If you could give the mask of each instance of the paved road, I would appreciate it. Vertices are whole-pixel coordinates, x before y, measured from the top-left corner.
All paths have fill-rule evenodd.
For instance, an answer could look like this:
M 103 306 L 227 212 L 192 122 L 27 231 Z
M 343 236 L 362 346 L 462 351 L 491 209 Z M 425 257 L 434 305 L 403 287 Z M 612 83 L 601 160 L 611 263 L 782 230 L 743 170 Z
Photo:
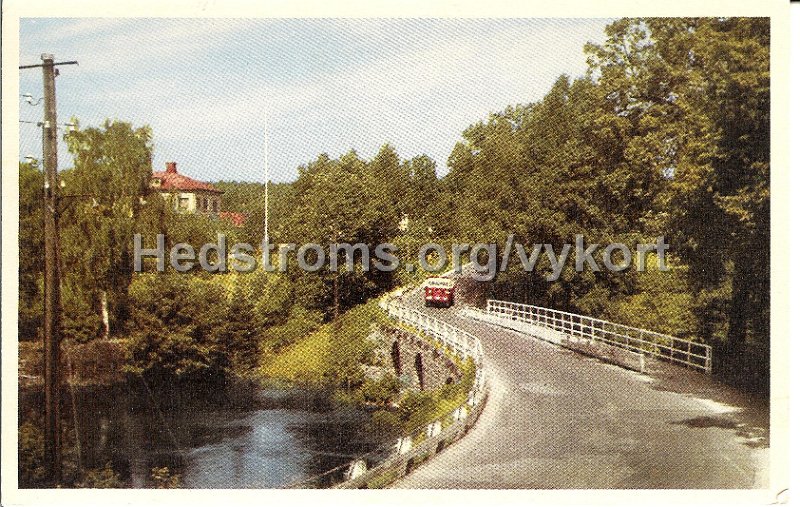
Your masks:
M 517 333 L 458 317 L 458 306 L 451 309 L 429 309 L 422 306 L 419 291 L 412 291 L 406 298 L 406 304 L 429 313 L 477 335 L 484 345 L 491 392 L 484 412 L 475 427 L 465 437 L 394 485 L 400 488 L 709 488 L 767 488 L 769 408 L 766 403 L 684 368 L 656 362 L 654 373 L 641 375 Z

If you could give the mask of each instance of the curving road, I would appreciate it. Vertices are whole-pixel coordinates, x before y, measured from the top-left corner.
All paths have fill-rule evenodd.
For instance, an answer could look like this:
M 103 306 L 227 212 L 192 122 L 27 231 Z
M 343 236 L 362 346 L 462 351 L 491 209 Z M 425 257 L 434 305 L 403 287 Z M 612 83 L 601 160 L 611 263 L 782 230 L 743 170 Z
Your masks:
M 490 391 L 487 406 L 474 428 L 459 441 L 393 485 L 399 488 L 571 488 L 704 488 L 759 488 L 768 486 L 769 424 L 769 404 L 685 368 L 654 362 L 647 376 L 625 370 L 524 335 L 458 317 L 458 305 L 450 309 L 425 309 L 418 289 L 406 295 L 404 303 L 478 335 L 484 346 Z

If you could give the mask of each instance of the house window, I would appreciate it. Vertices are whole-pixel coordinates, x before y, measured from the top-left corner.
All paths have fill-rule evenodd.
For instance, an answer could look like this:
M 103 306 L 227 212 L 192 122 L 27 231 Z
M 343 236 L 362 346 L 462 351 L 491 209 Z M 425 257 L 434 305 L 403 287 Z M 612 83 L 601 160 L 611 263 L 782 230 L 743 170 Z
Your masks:
M 206 202 L 206 198 L 204 197 L 199 197 L 198 209 L 201 211 L 205 211 L 207 203 Z
M 179 197 L 178 205 L 179 209 L 184 210 L 188 210 L 189 208 L 189 199 L 190 198 L 181 196 L 182 197 Z
M 217 213 L 219 210 L 219 201 L 215 199 L 214 201 L 213 199 L 213 212 Z

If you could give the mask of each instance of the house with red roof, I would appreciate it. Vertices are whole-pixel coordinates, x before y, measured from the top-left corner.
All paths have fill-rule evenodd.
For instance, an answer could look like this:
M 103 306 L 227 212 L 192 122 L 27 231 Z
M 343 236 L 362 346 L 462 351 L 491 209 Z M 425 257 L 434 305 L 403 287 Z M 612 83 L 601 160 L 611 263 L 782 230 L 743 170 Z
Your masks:
M 167 162 L 165 172 L 153 172 L 151 183 L 151 188 L 157 191 L 167 199 L 171 199 L 177 211 L 188 213 L 210 213 L 219 214 L 221 210 L 221 196 L 223 192 L 209 183 L 199 181 L 182 174 L 178 174 L 176 162 Z

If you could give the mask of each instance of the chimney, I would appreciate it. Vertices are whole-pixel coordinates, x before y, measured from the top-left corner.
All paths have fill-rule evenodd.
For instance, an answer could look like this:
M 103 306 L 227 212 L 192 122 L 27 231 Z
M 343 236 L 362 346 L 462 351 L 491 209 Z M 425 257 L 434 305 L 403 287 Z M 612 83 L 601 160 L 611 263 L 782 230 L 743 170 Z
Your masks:
M 166 162 L 166 172 L 169 173 L 173 174 L 177 174 L 177 166 L 176 162 Z

